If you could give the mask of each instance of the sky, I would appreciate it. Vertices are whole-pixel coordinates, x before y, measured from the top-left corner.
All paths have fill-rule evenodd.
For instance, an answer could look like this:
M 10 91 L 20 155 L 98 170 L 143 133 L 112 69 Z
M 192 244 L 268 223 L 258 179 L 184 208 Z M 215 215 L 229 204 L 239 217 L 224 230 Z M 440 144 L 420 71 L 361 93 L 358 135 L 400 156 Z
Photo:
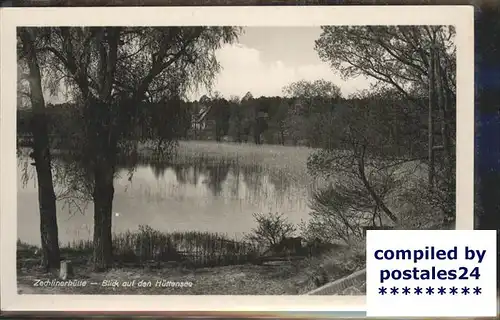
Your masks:
M 234 95 L 242 98 L 247 92 L 251 92 L 254 97 L 267 96 L 281 96 L 283 87 L 295 81 L 304 80 L 312 81 L 322 79 L 334 82 L 341 90 L 342 94 L 346 96 L 359 90 L 368 89 L 370 81 L 363 77 L 352 79 L 346 81 L 342 80 L 340 74 L 331 68 L 327 62 L 322 62 L 314 48 L 315 42 L 321 35 L 321 27 L 247 27 L 237 43 L 225 45 L 215 53 L 222 69 L 216 77 L 212 92 L 219 91 L 224 97 L 229 98 Z M 203 94 L 209 94 L 208 89 L 202 89 L 197 92 L 191 93 L 187 96 L 188 100 L 198 100 Z M 52 97 L 46 91 L 46 100 L 50 103 L 59 103 L 66 99 L 61 96 Z
M 235 95 L 241 97 L 250 91 L 254 97 L 265 96 L 282 96 L 282 88 L 290 83 L 301 80 L 308 80 L 312 81 L 320 79 L 331 81 L 340 87 L 343 95 L 347 96 L 356 91 L 369 88 L 370 81 L 364 77 L 360 77 L 346 81 L 342 80 L 339 73 L 332 69 L 327 63 L 322 61 L 314 49 L 315 40 L 319 38 L 321 31 L 321 27 L 249 27 L 244 29 L 244 34 L 240 36 L 238 43 L 222 47 L 216 54 L 218 60 L 223 70 L 217 76 L 213 91 L 219 91 L 223 96 L 228 97 Z M 191 95 L 190 99 L 197 99 L 208 91 L 200 90 L 199 92 Z

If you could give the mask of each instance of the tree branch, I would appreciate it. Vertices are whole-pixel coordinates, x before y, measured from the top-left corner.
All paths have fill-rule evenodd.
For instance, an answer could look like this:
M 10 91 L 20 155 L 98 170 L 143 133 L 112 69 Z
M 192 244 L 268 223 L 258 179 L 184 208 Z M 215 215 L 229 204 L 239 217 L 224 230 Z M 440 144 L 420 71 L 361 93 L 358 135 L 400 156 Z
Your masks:
M 175 62 L 185 53 L 190 44 L 191 44 L 202 34 L 203 30 L 200 28 L 184 45 L 177 53 L 172 55 L 170 59 L 164 62 L 161 61 L 167 56 L 166 49 L 160 56 L 153 60 L 153 64 L 150 70 L 141 83 L 138 88 L 135 94 L 135 100 L 141 100 L 145 93 L 147 89 L 156 76 Z
M 391 220 L 396 224 L 399 220 L 397 216 L 392 213 L 392 212 L 385 204 L 376 193 L 371 185 L 367 179 L 365 173 L 365 160 L 364 160 L 366 148 L 362 146 L 362 151 L 360 156 L 358 160 L 358 172 L 361 179 L 364 185 L 371 196 L 377 204 Z
M 374 35 L 376 43 L 380 45 L 387 53 L 393 57 L 398 61 L 404 64 L 412 67 L 416 69 L 420 72 L 425 75 L 427 75 L 427 71 L 425 70 L 421 67 L 415 64 L 411 61 L 408 59 L 404 59 L 400 56 L 396 54 L 396 52 L 391 49 L 381 38 L 381 37 L 377 35 L 371 26 L 368 26 L 368 28 Z

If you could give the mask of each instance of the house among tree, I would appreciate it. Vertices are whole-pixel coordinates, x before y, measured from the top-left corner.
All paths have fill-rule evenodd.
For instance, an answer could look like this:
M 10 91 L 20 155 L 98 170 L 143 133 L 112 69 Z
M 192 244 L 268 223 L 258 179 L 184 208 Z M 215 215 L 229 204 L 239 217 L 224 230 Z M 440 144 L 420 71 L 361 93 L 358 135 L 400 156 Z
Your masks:
M 195 139 L 204 139 L 213 140 L 214 131 L 215 125 L 215 120 L 210 118 L 209 115 L 212 107 L 208 106 L 202 105 L 199 111 L 194 113 L 191 118 L 191 136 Z
M 268 112 L 263 111 L 259 111 L 257 114 L 257 118 L 262 119 L 268 119 L 269 117 Z

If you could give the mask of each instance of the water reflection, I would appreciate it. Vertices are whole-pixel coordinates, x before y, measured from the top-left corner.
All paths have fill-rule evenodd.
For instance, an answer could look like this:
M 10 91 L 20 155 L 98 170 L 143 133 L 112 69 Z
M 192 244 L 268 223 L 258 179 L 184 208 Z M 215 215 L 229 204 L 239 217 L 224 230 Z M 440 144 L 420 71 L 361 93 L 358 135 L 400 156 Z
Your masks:
M 148 225 L 164 232 L 194 230 L 226 233 L 230 236 L 240 237 L 254 226 L 252 214 L 256 212 L 283 212 L 295 223 L 307 217 L 307 182 L 300 179 L 293 170 L 277 166 L 271 167 L 258 163 L 244 165 L 238 162 L 221 159 L 195 158 L 188 161 L 173 163 L 157 162 L 141 163 L 134 172 L 133 178 L 129 181 L 129 171 L 125 168 L 120 171 L 115 181 L 115 194 L 112 211 L 120 213 L 113 217 L 113 231 L 118 232 L 137 229 L 139 225 Z M 37 199 L 35 177 L 30 175 L 27 186 L 21 183 L 24 170 L 22 164 L 27 159 L 19 158 L 18 185 L 18 235 L 22 240 L 34 243 L 39 243 Z M 91 229 L 81 227 L 92 225 L 93 210 L 92 205 L 87 206 L 82 214 L 72 215 L 61 201 L 58 205 L 58 218 L 61 242 L 91 238 Z M 56 188 L 62 189 L 61 185 L 56 182 Z
M 183 185 L 188 184 L 193 186 L 204 185 L 211 190 L 213 196 L 218 197 L 223 193 L 224 185 L 228 187 L 231 197 L 238 198 L 240 194 L 240 185 L 242 181 L 248 190 L 254 193 L 261 191 L 265 191 L 270 187 L 274 188 L 275 192 L 281 195 L 285 194 L 291 186 L 289 174 L 284 170 L 267 170 L 258 164 L 242 166 L 236 162 L 224 161 L 224 160 L 216 162 L 206 160 L 204 161 L 198 161 L 191 164 L 170 164 L 159 162 L 150 163 L 147 165 L 152 171 L 156 180 L 161 180 L 165 178 L 166 173 L 170 170 L 174 171 L 176 183 Z M 266 187 L 267 184 L 271 185 Z

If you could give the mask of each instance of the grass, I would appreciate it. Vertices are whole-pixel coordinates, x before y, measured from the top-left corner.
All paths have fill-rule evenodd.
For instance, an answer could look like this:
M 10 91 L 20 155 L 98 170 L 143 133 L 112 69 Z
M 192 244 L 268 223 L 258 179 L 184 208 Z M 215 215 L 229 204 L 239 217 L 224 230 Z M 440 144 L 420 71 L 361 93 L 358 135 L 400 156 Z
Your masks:
M 207 267 L 181 262 L 156 261 L 150 264 L 136 255 L 136 263 L 130 263 L 120 260 L 120 254 L 116 255 L 114 267 L 108 271 L 97 273 L 92 271 L 90 261 L 93 250 L 89 241 L 70 244 L 61 247 L 61 253 L 64 259 L 73 261 L 75 275 L 73 279 L 98 283 L 100 285 L 90 285 L 78 288 L 66 287 L 34 287 L 33 285 L 37 279 L 49 280 L 57 278 L 57 274 L 49 274 L 40 269 L 40 250 L 35 246 L 29 245 L 18 240 L 17 253 L 18 287 L 24 292 L 42 294 L 158 294 L 212 294 L 253 295 L 304 294 L 327 282 L 344 277 L 365 266 L 351 250 L 346 248 L 327 253 L 321 256 L 275 264 L 257 265 L 243 261 L 233 265 L 219 265 Z M 144 236 L 139 232 L 114 237 L 115 252 L 123 252 L 131 249 L 132 240 L 123 239 L 138 239 Z M 185 239 L 191 238 L 206 241 L 210 239 L 218 239 L 219 235 L 209 235 L 204 233 L 192 232 L 176 235 Z M 193 287 L 183 288 L 154 286 L 156 282 L 161 280 L 177 282 L 191 282 Z M 115 287 L 101 286 L 102 280 L 116 280 L 121 284 L 135 280 L 135 284 L 132 288 L 122 285 Z M 152 283 L 151 287 L 141 287 L 137 285 L 141 280 Z M 158 233 L 157 239 L 167 238 L 176 239 L 171 235 Z
M 305 164 L 310 153 L 314 149 L 303 146 L 289 146 L 266 144 L 257 145 L 252 143 L 240 143 L 192 140 L 182 140 L 178 141 L 177 154 L 175 158 L 180 159 L 196 157 L 223 158 L 230 160 L 240 160 L 247 164 L 253 164 L 255 160 L 261 161 L 265 164 L 282 166 L 301 167 Z M 138 150 L 139 154 L 145 157 L 152 156 L 154 145 L 151 143 L 140 143 Z M 26 156 L 29 153 L 31 148 L 19 146 L 17 151 Z M 52 150 L 54 155 L 63 154 L 62 150 Z
M 308 156 L 313 149 L 301 146 L 288 146 L 264 144 L 258 145 L 250 143 L 238 143 L 190 140 L 192 141 L 180 141 L 177 150 L 179 155 L 196 156 L 202 156 L 219 158 L 247 160 L 252 161 L 256 159 L 263 161 L 268 164 L 282 164 L 283 159 L 287 159 L 286 164 L 294 165 L 301 162 L 305 164 Z M 139 152 L 148 152 L 148 145 L 141 145 Z
M 308 185 L 310 182 L 310 176 L 307 172 L 307 160 L 310 154 L 314 149 L 302 146 L 292 147 L 294 146 L 270 145 L 265 144 L 257 145 L 250 143 L 237 143 L 206 141 L 180 141 L 174 155 L 165 163 L 165 159 L 158 159 L 153 152 L 153 146 L 148 143 L 140 144 L 138 150 L 138 161 L 145 164 L 160 163 L 190 166 L 188 165 L 212 164 L 220 166 L 228 165 L 239 169 L 248 170 L 259 170 L 263 171 L 288 182 L 301 185 Z M 27 156 L 30 151 L 30 148 L 18 148 L 18 155 L 24 157 L 28 162 Z M 51 150 L 55 159 L 59 157 L 64 160 L 64 151 L 58 150 Z M 123 159 L 126 168 L 126 159 Z
M 308 176 L 306 170 L 307 158 L 313 149 L 306 147 L 296 147 L 277 145 L 258 145 L 247 143 L 242 144 L 236 143 L 205 141 L 180 141 L 175 154 L 170 161 L 174 163 L 184 164 L 188 165 L 195 161 L 208 161 L 216 163 L 235 163 L 241 166 L 253 166 L 258 165 L 263 168 L 284 171 L 299 178 L 306 179 Z M 144 144 L 139 147 L 139 157 L 144 160 L 153 160 L 153 153 L 147 144 Z
M 193 268 L 235 265 L 254 261 L 257 256 L 258 247 L 250 243 L 229 239 L 225 235 L 216 233 L 194 231 L 166 233 L 155 230 L 148 226 L 139 226 L 139 230 L 134 232 L 128 231 L 113 235 L 114 263 L 119 266 L 142 266 L 150 263 L 156 267 L 166 264 Z M 69 260 L 81 264 L 87 264 L 92 258 L 93 242 L 89 240 L 72 241 L 61 248 L 62 259 Z M 19 242 L 20 253 L 31 252 L 37 249 Z

